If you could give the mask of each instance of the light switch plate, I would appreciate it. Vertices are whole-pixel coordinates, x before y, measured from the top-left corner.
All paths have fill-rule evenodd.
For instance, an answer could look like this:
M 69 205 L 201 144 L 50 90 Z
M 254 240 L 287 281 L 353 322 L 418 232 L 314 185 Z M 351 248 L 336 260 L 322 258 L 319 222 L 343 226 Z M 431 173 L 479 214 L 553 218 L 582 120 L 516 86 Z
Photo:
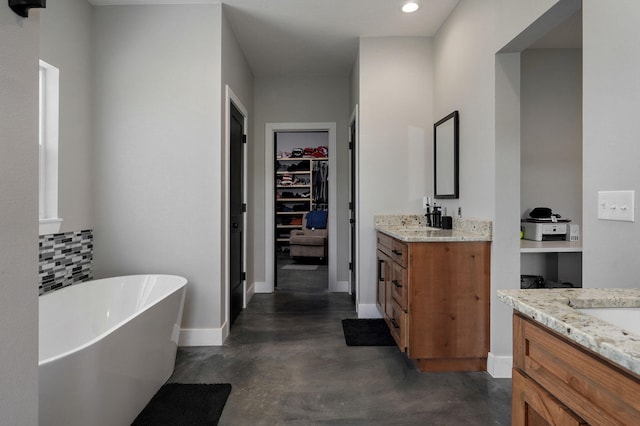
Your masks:
M 635 190 L 627 190 L 623 191 L 598 191 L 598 219 L 604 220 L 625 221 L 634 222 L 635 200 Z

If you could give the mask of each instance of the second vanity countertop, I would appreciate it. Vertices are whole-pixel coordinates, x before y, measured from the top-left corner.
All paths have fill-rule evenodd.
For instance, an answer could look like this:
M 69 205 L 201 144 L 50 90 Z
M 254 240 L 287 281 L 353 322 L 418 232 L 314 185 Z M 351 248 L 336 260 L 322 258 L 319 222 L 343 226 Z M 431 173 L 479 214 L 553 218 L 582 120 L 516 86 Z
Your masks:
M 610 289 L 564 289 L 498 290 L 498 296 L 500 300 L 526 316 L 557 332 L 561 335 L 640 376 L 640 336 L 609 323 L 577 310 L 583 308 L 633 308 L 640 307 L 640 289 Z
M 427 227 L 424 222 L 425 217 L 417 215 L 376 215 L 374 219 L 376 230 L 404 242 L 456 242 L 479 241 L 491 241 L 492 237 L 492 225 L 490 221 L 467 218 L 453 217 L 453 229 L 445 230 L 437 228 Z

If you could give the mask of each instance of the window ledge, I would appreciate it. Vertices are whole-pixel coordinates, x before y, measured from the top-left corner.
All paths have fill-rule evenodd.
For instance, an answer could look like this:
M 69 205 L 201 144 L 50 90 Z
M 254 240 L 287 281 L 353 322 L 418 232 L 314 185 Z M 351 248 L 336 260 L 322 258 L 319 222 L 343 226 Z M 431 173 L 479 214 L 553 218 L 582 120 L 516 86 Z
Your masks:
M 59 233 L 63 219 L 61 218 L 50 218 L 48 219 L 39 219 L 39 235 L 45 235 Z

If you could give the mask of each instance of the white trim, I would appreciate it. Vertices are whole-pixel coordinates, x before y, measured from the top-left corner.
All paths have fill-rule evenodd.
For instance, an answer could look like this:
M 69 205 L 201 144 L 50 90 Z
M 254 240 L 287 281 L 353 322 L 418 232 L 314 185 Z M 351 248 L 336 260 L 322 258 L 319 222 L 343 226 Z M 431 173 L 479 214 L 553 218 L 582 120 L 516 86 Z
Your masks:
M 513 356 L 497 356 L 490 352 L 487 359 L 487 371 L 492 377 L 497 378 L 512 378 Z
M 329 138 L 329 219 L 328 276 L 328 288 L 330 292 L 342 292 L 342 284 L 337 283 L 337 201 L 336 138 L 336 122 L 312 123 L 266 123 L 265 128 L 265 247 L 265 265 L 266 293 L 273 293 L 274 285 L 273 279 L 274 275 L 274 208 L 272 195 L 274 184 L 274 163 L 273 159 L 274 145 L 274 133 L 281 131 L 327 131 Z M 258 289 L 256 285 L 256 292 L 263 292 Z
M 358 306 L 360 299 L 361 292 L 359 280 L 360 254 L 360 248 L 358 243 L 359 239 L 359 219 L 360 207 L 358 195 L 359 195 L 359 172 L 357 151 L 359 144 L 359 109 L 358 104 L 356 104 L 350 118 L 349 125 L 349 138 L 351 134 L 350 128 L 352 123 L 355 125 L 355 140 L 349 141 L 354 145 L 350 151 L 350 156 L 355 155 L 355 161 L 351 162 L 351 158 L 349 158 L 349 181 L 353 175 L 355 178 L 356 197 L 355 200 L 351 192 L 351 184 L 349 190 L 349 195 L 350 201 L 354 203 L 356 214 L 355 222 L 356 221 L 354 241 L 350 243 L 355 245 L 355 272 L 355 288 L 356 290 L 355 305 Z M 351 273 L 349 273 L 348 291 L 351 295 Z M 352 162 L 355 167 L 353 172 L 350 170 Z M 350 213 L 348 210 L 348 216 L 350 219 Z
M 350 289 L 349 285 L 349 281 L 336 281 L 335 284 L 334 289 L 330 291 L 337 292 L 341 292 L 348 293 Z
M 40 101 L 40 126 L 39 159 L 40 163 L 39 184 L 39 235 L 45 235 L 59 232 L 63 220 L 59 218 L 58 205 L 58 151 L 59 129 L 59 69 L 41 60 L 39 64 L 41 85 L 39 93 Z
M 230 202 L 230 183 L 228 177 L 230 170 L 230 111 L 230 104 L 233 103 L 243 116 L 244 120 L 243 126 L 244 134 L 248 138 L 248 111 L 239 98 L 233 91 L 229 85 L 225 85 L 225 128 L 224 151 L 225 172 L 222 178 L 225 191 L 224 202 L 223 241 L 222 250 L 225 254 L 224 275 L 223 283 L 225 296 L 225 322 L 230 323 L 230 296 L 229 285 L 230 281 L 229 270 L 229 263 L 230 255 L 229 251 L 230 231 L 230 220 L 228 211 Z M 247 235 L 246 231 L 247 223 L 247 213 L 243 213 L 243 271 L 247 270 L 246 266 L 247 252 Z M 243 203 L 246 203 L 247 189 L 247 146 L 243 150 Z M 250 298 L 247 297 L 247 282 L 245 278 L 243 282 L 243 308 L 247 308 L 246 307 Z
M 245 297 L 246 302 L 245 307 L 246 309 L 246 307 L 256 293 L 256 288 L 255 283 L 253 283 L 247 287 Z
M 255 292 L 256 294 L 273 293 L 273 283 L 263 282 L 255 282 L 254 284 Z
M 382 316 L 378 309 L 376 304 L 358 304 L 357 307 L 358 318 L 382 318 Z
M 187 329 L 181 329 L 178 346 L 184 347 L 195 346 L 221 346 L 226 339 L 229 333 L 228 322 L 225 322 L 222 327 L 218 328 Z
M 59 232 L 62 224 L 63 220 L 62 218 L 52 218 L 48 219 L 39 219 L 39 235 L 44 235 L 55 234 Z

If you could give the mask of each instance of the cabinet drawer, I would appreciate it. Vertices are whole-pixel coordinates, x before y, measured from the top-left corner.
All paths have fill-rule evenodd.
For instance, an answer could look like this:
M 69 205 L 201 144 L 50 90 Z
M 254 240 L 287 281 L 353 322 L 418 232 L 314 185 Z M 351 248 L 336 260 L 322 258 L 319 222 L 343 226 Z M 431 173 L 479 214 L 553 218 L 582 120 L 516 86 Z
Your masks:
M 587 424 L 551 395 L 539 386 L 533 381 L 522 375 L 519 371 L 514 369 L 512 376 L 512 424 L 517 425 L 529 425 L 542 426 L 547 425 L 586 426 Z
M 407 347 L 406 341 L 407 329 L 407 315 L 395 301 L 391 303 L 391 311 L 386 319 L 388 326 L 393 337 L 401 351 L 405 352 Z
M 590 424 L 636 424 L 640 416 L 640 378 L 620 368 L 557 334 L 518 314 L 514 314 L 514 368 L 520 370 L 558 399 L 564 405 Z
M 402 310 L 407 311 L 408 299 L 408 276 L 407 269 L 394 262 L 393 265 L 393 269 L 391 279 L 392 286 L 391 287 L 392 297 L 398 304 Z
M 393 238 L 385 234 L 378 232 L 377 235 L 377 248 L 384 253 L 389 256 L 391 256 L 393 242 Z
M 396 262 L 406 268 L 408 264 L 408 248 L 407 244 L 401 242 L 394 239 L 393 238 L 392 243 L 391 257 L 395 263 Z

